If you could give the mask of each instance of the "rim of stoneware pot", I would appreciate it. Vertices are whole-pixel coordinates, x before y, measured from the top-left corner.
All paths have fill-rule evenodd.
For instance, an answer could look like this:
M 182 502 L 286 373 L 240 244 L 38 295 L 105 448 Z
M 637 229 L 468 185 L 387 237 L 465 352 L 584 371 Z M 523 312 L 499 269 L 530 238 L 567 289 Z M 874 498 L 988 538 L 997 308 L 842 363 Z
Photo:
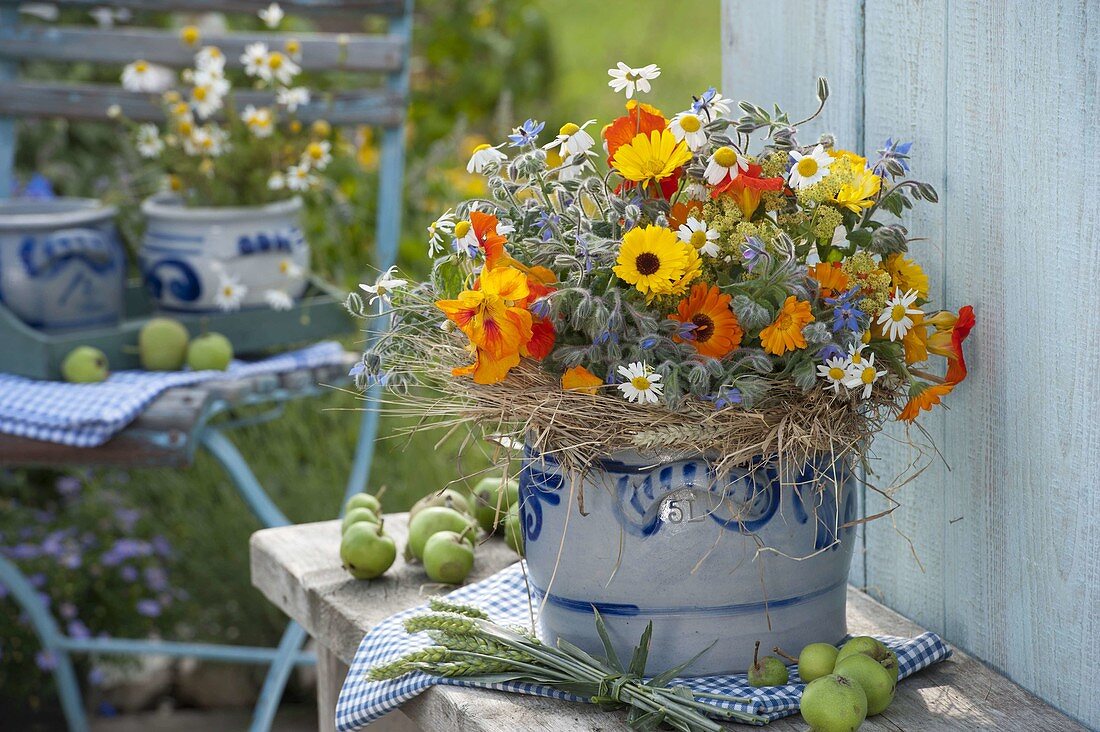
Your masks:
M 251 206 L 185 206 L 181 198 L 170 194 L 159 194 L 144 200 L 140 208 L 145 216 L 168 220 L 193 222 L 197 219 L 207 222 L 211 221 L 224 222 L 254 219 L 258 216 L 278 216 L 298 213 L 303 207 L 302 199 L 298 196 L 270 203 Z
M 98 223 L 112 219 L 117 215 L 117 208 L 95 199 L 68 197 L 48 198 L 22 198 L 0 199 L 0 231 L 53 230 Z

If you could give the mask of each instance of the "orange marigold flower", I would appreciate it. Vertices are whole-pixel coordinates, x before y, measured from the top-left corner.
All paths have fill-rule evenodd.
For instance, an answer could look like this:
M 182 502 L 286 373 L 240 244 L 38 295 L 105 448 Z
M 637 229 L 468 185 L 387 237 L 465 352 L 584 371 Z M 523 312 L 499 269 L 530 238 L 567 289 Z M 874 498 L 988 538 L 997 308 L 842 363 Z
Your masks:
M 731 296 L 723 293 L 716 287 L 700 282 L 692 287 L 689 297 L 679 302 L 677 313 L 667 316 L 671 319 L 693 326 L 691 342 L 699 354 L 715 358 L 722 358 L 739 347 L 743 336 L 743 331 L 735 315 L 730 308 Z M 674 336 L 675 342 L 683 342 L 679 336 Z
M 716 198 L 720 195 L 727 192 L 733 198 L 740 208 L 745 219 L 749 220 L 758 207 L 765 191 L 781 191 L 785 185 L 782 177 L 762 177 L 762 167 L 758 164 L 750 164 L 747 171 L 743 171 L 735 178 L 728 177 L 711 191 L 711 197 Z
M 849 277 L 842 271 L 840 262 L 819 262 L 809 269 L 808 276 L 818 282 L 820 287 L 820 293 L 822 297 L 833 297 L 849 288 Z
M 809 302 L 800 301 L 793 295 L 787 297 L 774 322 L 760 331 L 760 338 L 765 351 L 774 355 L 781 356 L 786 352 L 805 348 L 807 344 L 801 330 L 809 323 L 815 320 L 811 312 Z
M 660 131 L 666 129 L 668 122 L 659 109 L 636 100 L 631 100 L 626 104 L 627 114 L 616 119 L 602 130 L 602 136 L 606 144 L 608 156 L 607 161 L 609 166 L 619 147 L 630 142 L 638 134 L 648 134 L 653 131 Z
M 585 367 L 578 365 L 567 370 L 563 375 L 561 381 L 563 390 L 572 391 L 578 391 L 593 395 L 597 394 L 599 387 L 603 385 L 603 380 L 586 369 Z
M 912 423 L 919 415 L 922 410 L 930 411 L 935 405 L 940 403 L 943 397 L 950 393 L 956 384 L 948 383 L 929 385 L 918 381 L 910 391 L 910 398 L 898 416 L 897 420 Z

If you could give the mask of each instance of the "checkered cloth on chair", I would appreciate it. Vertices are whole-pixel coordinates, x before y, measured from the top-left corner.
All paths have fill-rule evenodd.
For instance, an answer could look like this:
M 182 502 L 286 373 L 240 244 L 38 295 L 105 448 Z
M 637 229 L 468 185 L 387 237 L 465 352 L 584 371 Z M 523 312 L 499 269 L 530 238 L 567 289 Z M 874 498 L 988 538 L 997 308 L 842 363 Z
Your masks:
M 0 373 L 0 432 L 78 447 L 91 447 L 104 443 L 133 420 L 159 395 L 166 389 L 220 379 L 233 379 L 269 373 L 281 373 L 343 363 L 344 349 L 338 342 L 325 341 L 306 348 L 250 363 L 234 360 L 227 372 L 211 371 L 186 371 L 164 372 L 126 371 L 114 372 L 104 383 L 80 384 L 36 380 Z
M 408 635 L 401 624 L 407 617 L 428 611 L 427 604 L 394 615 L 370 631 L 361 642 L 342 689 L 336 708 L 336 727 L 341 732 L 358 730 L 435 684 L 474 686 L 574 701 L 585 701 L 578 697 L 543 686 L 513 682 L 502 684 L 480 684 L 461 679 L 442 679 L 415 672 L 394 680 L 375 682 L 367 680 L 366 673 L 370 668 L 431 644 L 426 634 Z M 530 610 L 520 563 L 516 563 L 487 579 L 459 589 L 448 595 L 448 599 L 481 607 L 500 625 L 529 625 Z M 703 700 L 716 706 L 737 709 L 766 717 L 771 721 L 797 712 L 803 684 L 798 683 L 759 689 L 748 686 L 745 674 L 684 679 L 680 682 L 696 691 L 753 698 L 752 705 L 733 705 Z M 925 633 L 914 638 L 879 637 L 897 653 L 901 679 L 947 657 L 952 652 L 936 634 Z M 797 678 L 797 671 L 792 667 L 792 678 Z

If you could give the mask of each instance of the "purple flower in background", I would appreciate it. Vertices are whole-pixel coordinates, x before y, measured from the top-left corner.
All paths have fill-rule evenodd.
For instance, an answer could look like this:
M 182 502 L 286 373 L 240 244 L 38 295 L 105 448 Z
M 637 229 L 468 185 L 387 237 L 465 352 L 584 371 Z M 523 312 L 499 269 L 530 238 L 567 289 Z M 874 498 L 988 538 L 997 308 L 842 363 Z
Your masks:
M 78 612 L 76 606 L 69 602 L 64 602 L 59 605 L 58 611 L 62 618 L 69 620 L 75 619 Z
M 119 568 L 119 574 L 123 580 L 129 583 L 135 582 L 138 578 L 139 574 L 137 569 L 131 565 L 124 565 Z
M 154 592 L 162 592 L 168 588 L 168 578 L 167 573 L 163 568 L 156 566 L 144 568 L 144 576 L 147 587 Z
M 85 624 L 78 619 L 75 619 L 67 624 L 67 629 L 68 635 L 73 638 L 80 639 L 85 639 L 90 638 L 92 634 Z
M 39 546 L 28 543 L 20 543 L 6 551 L 12 559 L 19 560 L 24 560 L 33 559 L 41 556 L 41 551 Z
M 116 566 L 129 559 L 147 557 L 154 553 L 151 543 L 140 540 L 125 538 L 116 540 L 109 550 L 102 555 L 101 560 L 104 566 Z
M 545 126 L 545 122 L 537 122 L 530 118 L 513 130 L 513 133 L 508 136 L 514 147 L 521 147 L 535 144 L 538 136 Z
M 105 675 L 102 669 L 97 666 L 93 666 L 89 671 L 87 675 L 87 682 L 93 687 L 101 687 L 105 680 Z
M 153 618 L 157 617 L 161 614 L 162 610 L 160 603 L 153 599 L 141 599 L 136 604 L 136 609 L 138 613 L 146 617 Z
M 81 491 L 82 485 L 79 479 L 70 475 L 67 475 L 59 477 L 54 487 L 61 496 L 68 498 L 76 495 Z
M 51 671 L 56 668 L 58 662 L 56 657 L 52 651 L 42 650 L 36 653 L 35 659 L 36 665 L 43 671 Z
M 36 589 L 40 589 L 44 588 L 47 582 L 46 574 L 40 573 L 36 573 L 29 576 L 28 579 L 29 583 Z
M 163 535 L 157 535 L 152 538 L 151 543 L 154 552 L 159 556 L 167 558 L 172 557 L 174 553 L 170 543 Z
M 142 511 L 135 509 L 131 509 L 119 508 L 114 511 L 114 515 L 120 527 L 127 533 L 132 532 L 135 525 L 142 515 Z
M 58 559 L 58 563 L 65 569 L 74 570 L 80 568 L 83 562 L 82 557 L 79 550 L 75 549 L 72 551 L 67 552 Z

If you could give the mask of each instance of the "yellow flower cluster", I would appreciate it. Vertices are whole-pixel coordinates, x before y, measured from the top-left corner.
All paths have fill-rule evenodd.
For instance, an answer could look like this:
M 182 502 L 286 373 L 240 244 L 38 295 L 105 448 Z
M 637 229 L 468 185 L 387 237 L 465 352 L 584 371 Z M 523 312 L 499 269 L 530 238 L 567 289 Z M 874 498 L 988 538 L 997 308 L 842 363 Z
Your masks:
M 852 284 L 860 286 L 863 298 L 860 307 L 873 318 L 881 312 L 892 292 L 892 283 L 890 273 L 880 268 L 879 263 L 871 254 L 865 251 L 858 251 L 842 263 L 842 270 Z

